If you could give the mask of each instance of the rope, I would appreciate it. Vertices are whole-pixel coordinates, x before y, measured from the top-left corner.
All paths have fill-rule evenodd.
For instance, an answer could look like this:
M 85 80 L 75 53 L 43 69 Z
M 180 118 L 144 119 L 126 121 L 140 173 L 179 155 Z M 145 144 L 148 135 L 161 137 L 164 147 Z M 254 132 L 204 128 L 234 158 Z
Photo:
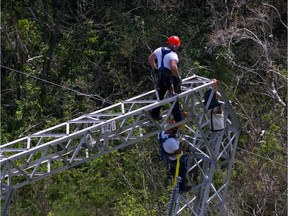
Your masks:
M 168 216 L 171 216 L 173 211 L 175 201 L 176 201 L 177 194 L 179 189 L 178 184 L 179 186 L 179 180 L 177 180 L 176 187 L 174 187 L 171 195 L 170 203 L 168 211 Z
M 175 173 L 174 183 L 174 187 L 176 187 L 177 181 L 177 179 L 179 175 L 180 161 L 181 154 L 180 152 L 177 156 L 177 161 Z M 181 126 L 182 134 L 183 135 L 185 130 L 185 126 L 184 122 Z M 186 118 L 187 116 L 187 112 L 183 112 L 183 117 Z M 184 144 L 183 141 L 179 144 L 182 145 Z
M 40 78 L 37 77 L 29 74 L 22 71 L 17 70 L 1 65 L 0 65 L 1 67 L 9 70 L 13 72 L 19 73 L 33 78 L 35 79 L 49 84 L 52 85 L 71 91 L 77 94 L 78 95 L 80 95 L 88 97 L 105 103 L 113 104 L 113 102 L 106 100 L 99 96 L 95 97 L 95 95 L 87 94 L 83 93 L 73 89 L 63 86 L 60 85 L 50 81 Z
M 219 99 L 218 92 L 218 84 L 216 79 L 214 79 L 213 81 L 214 83 L 214 87 L 217 101 Z

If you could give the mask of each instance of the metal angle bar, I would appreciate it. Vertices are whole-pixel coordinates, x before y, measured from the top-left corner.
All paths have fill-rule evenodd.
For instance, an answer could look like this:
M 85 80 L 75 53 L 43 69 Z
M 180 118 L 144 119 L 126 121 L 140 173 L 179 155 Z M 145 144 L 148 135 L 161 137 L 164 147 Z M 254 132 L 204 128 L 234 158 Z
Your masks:
M 213 160 L 211 157 L 211 156 L 208 155 L 198 148 L 195 148 L 197 152 L 193 152 L 191 153 L 195 158 L 210 162 L 214 161 Z
M 162 125 L 161 123 L 161 128 L 165 128 L 164 127 L 168 119 L 171 114 L 174 107 L 177 101 L 176 99 L 171 105 L 169 108 L 167 113 L 164 119 Z
M 212 178 L 215 171 L 216 161 L 215 161 L 211 163 L 210 162 L 208 178 L 207 179 L 207 183 L 206 185 L 204 194 L 201 207 L 201 214 L 204 214 L 206 205 L 208 203 L 206 203 L 208 199 L 210 190 L 210 187 L 213 187 L 212 180 L 213 180 Z M 217 153 L 221 144 L 223 134 L 223 130 L 221 133 L 217 133 L 216 136 L 219 139 L 216 139 L 216 147 L 215 152 Z M 214 153 L 212 156 L 214 157 Z M 209 147 L 209 146 L 210 145 L 206 146 Z
M 233 140 L 236 138 L 236 134 L 234 134 L 232 138 L 229 140 L 225 146 L 223 145 L 221 146 L 223 146 L 223 150 L 220 152 L 218 157 L 217 160 L 219 160 L 224 153 L 225 151 L 226 153 L 227 148 L 231 146 L 233 144 Z M 223 144 L 225 143 L 221 143 Z
M 213 189 L 215 190 L 215 193 L 211 196 L 210 197 L 207 201 L 208 204 L 216 195 L 217 195 L 220 200 L 220 202 L 223 202 L 221 195 L 218 194 L 227 186 L 227 185 L 226 181 L 217 191 L 213 185 Z
M 196 121 L 195 123 L 197 127 L 197 128 L 196 133 L 198 134 L 197 132 L 199 132 L 201 136 L 201 139 L 203 139 L 203 141 L 206 145 L 209 142 L 208 141 L 206 138 L 206 137 L 201 128 L 199 122 Z M 213 160 L 217 159 L 215 157 L 214 159 L 213 151 L 209 145 L 207 145 L 206 146 L 207 151 L 208 150 L 209 155 L 212 159 Z M 195 147 L 197 145 L 193 143 Z
M 53 130 L 58 129 L 62 127 L 66 128 L 66 122 L 64 123 L 60 123 L 60 124 L 44 130 L 40 131 L 28 136 L 29 137 L 33 136 L 34 134 L 34 136 L 42 134 L 46 134 L 45 133 Z
M 65 164 L 69 164 L 69 162 L 65 159 L 67 158 L 63 157 L 63 155 L 58 152 L 54 147 L 55 146 L 50 146 L 50 147 L 55 153 L 56 154 L 62 159 Z
M 81 140 L 73 154 L 73 155 L 70 159 L 69 163 L 72 163 L 77 154 L 79 153 L 80 149 L 85 141 L 86 139 L 86 135 L 88 134 L 84 134 Z
M 49 145 L 42 154 L 42 155 L 34 169 L 30 177 L 33 178 L 33 177 L 37 170 L 40 166 L 43 160 L 49 149 Z
M 177 215 L 181 213 L 184 209 L 188 207 L 194 215 L 196 215 L 195 211 L 193 209 L 190 205 L 195 199 L 195 197 L 189 201 L 188 202 L 184 196 L 179 194 L 178 196 L 180 196 L 180 199 L 183 199 L 185 204 L 186 205 L 182 206 L 179 210 L 179 204 L 176 209 L 178 209 L 177 211 Z
M 132 103 L 141 104 L 154 103 L 158 101 L 156 100 L 136 100 L 138 101 L 135 100 L 133 101 L 123 101 L 124 104 L 131 104 Z
M 223 213 L 224 203 L 225 203 L 227 191 L 228 189 L 229 181 L 231 173 L 232 167 L 234 163 L 235 158 L 235 154 L 236 150 L 239 137 L 240 132 L 240 128 L 238 132 L 239 133 L 235 132 L 239 135 L 234 139 L 234 146 L 233 144 L 234 148 L 233 151 L 231 155 L 230 163 L 228 165 L 227 173 L 226 177 L 227 187 L 224 188 L 224 194 L 225 194 L 223 198 L 223 201 L 220 212 L 221 216 Z
M 236 129 L 237 127 L 236 132 L 239 128 L 240 130 L 240 125 L 241 125 L 236 115 L 237 114 L 231 111 L 234 110 L 231 105 L 227 96 L 224 90 L 223 89 L 221 82 L 218 82 L 218 90 L 221 94 L 221 99 L 225 102 L 225 106 L 226 106 L 228 110 L 231 110 L 230 114 L 232 122 L 233 122 L 234 125 L 235 123 Z
M 96 114 L 91 114 L 88 116 L 99 117 L 115 117 L 123 115 L 123 113 L 98 113 Z M 72 122 L 74 121 L 72 120 L 71 120 Z
M 66 136 L 65 137 L 61 137 L 57 139 L 50 141 L 40 146 L 37 146 L 28 150 L 28 151 L 23 152 L 13 155 L 10 158 L 9 156 L 9 160 L 14 160 L 18 158 L 23 157 L 26 155 L 40 151 L 47 148 L 47 146 L 52 145 L 56 145 L 61 143 L 65 141 L 67 141 L 71 139 L 82 135 L 88 132 L 86 131 L 88 130 L 95 127 L 96 126 L 92 126 L 85 129 L 84 129 L 80 131 L 74 133 Z M 2 159 L 4 160 L 0 160 L 0 163 L 4 162 L 7 159 Z
M 193 169 L 197 167 L 197 165 L 198 165 L 204 160 L 202 159 L 198 160 L 200 161 L 196 161 L 196 159 L 195 159 L 196 163 L 192 166 L 189 168 L 187 172 L 189 172 L 193 170 Z
M 206 174 L 203 170 L 201 166 L 200 168 L 200 163 L 203 161 L 204 162 L 203 158 L 202 160 L 201 158 L 198 162 L 195 157 L 194 159 L 193 157 L 193 160 L 195 164 L 194 167 L 196 164 L 196 168 L 197 166 L 198 168 L 201 173 L 200 173 L 203 178 L 205 178 L 206 181 L 207 178 Z M 205 163 L 209 163 L 211 162 L 207 162 Z
M 125 140 L 126 141 L 131 137 L 132 133 L 135 129 L 135 128 L 138 124 L 139 120 L 141 116 L 141 115 L 142 114 L 138 115 L 135 121 L 132 125 L 131 129 L 127 136 Z
M 55 137 L 60 137 L 67 136 L 67 134 L 36 134 L 38 135 L 32 134 L 34 135 L 30 135 L 30 138 L 39 137 L 43 138 L 44 137 L 52 137 L 50 138 Z
M 191 95 L 196 95 L 199 101 L 200 107 L 202 102 L 200 98 L 202 92 L 201 91 L 208 87 L 213 85 L 212 81 L 207 79 L 205 84 L 199 82 L 199 86 L 194 88 L 192 86 L 184 92 L 178 95 L 173 98 L 165 98 L 164 100 L 160 101 L 141 107 L 141 104 L 148 102 L 144 100 L 137 100 L 141 97 L 136 98 L 134 102 L 130 99 L 131 101 L 119 103 L 113 107 L 118 109 L 119 106 L 123 107 L 125 103 L 126 104 L 131 104 L 132 105 L 128 111 L 128 113 L 124 113 L 128 110 L 121 109 L 125 112 L 118 116 L 108 116 L 104 112 L 114 112 L 113 108 L 109 107 L 108 109 L 104 108 L 101 112 L 97 111 L 93 113 L 97 113 L 92 118 L 98 115 L 100 117 L 107 117 L 108 119 L 104 119 L 100 122 L 94 122 L 94 119 L 90 119 L 91 123 L 83 120 L 88 120 L 87 117 L 82 117 L 83 125 L 80 125 L 76 128 L 74 133 L 69 134 L 69 123 L 66 122 L 66 136 L 47 142 L 42 145 L 32 149 L 28 151 L 30 155 L 47 148 L 46 151 L 51 145 L 50 149 L 54 150 L 57 156 L 54 160 L 62 160 L 66 159 L 63 155 L 61 159 L 61 154 L 55 151 L 56 147 L 61 145 L 63 150 L 63 143 L 66 143 L 67 148 L 71 145 L 74 139 L 83 136 L 82 139 L 85 137 L 87 142 L 87 137 L 85 133 L 89 134 L 89 144 L 90 142 L 92 147 L 93 143 L 102 143 L 104 139 L 97 141 L 97 139 L 93 140 L 90 136 L 96 137 L 98 133 L 100 133 L 102 126 L 109 124 L 113 121 L 118 122 L 122 121 L 123 124 L 126 120 L 131 117 L 136 118 L 137 126 L 135 122 L 134 123 L 124 127 L 114 132 L 110 132 L 105 134 L 106 138 L 106 147 L 108 147 L 110 141 L 118 139 L 119 141 L 122 139 L 123 144 L 114 146 L 109 146 L 109 148 L 104 151 L 98 152 L 92 156 L 88 155 L 86 159 L 76 158 L 75 151 L 71 158 L 74 161 L 71 161 L 73 166 L 77 166 L 76 165 L 108 153 L 114 150 L 120 149 L 146 138 L 156 134 L 159 130 L 163 128 L 168 118 L 171 113 L 164 116 L 164 121 L 161 128 L 159 124 L 149 118 L 148 112 L 152 109 L 169 103 L 171 109 L 171 104 L 176 103 L 176 99 L 177 100 L 184 98 L 185 104 L 192 103 L 190 99 Z M 201 138 L 201 131 L 203 136 L 209 135 L 209 132 L 205 130 L 196 132 L 196 137 L 197 138 L 193 137 L 191 142 Z M 141 130 L 142 126 L 153 127 L 154 132 L 152 133 L 143 134 L 140 130 Z M 15 159 L 15 160 L 25 156 L 28 154 L 21 153 L 14 157 L 10 157 L 11 160 Z M 202 141 L 198 140 L 196 145 L 204 145 L 208 143 L 207 140 Z M 131 111 L 138 101 L 142 102 L 138 105 L 142 108 Z M 224 149 L 222 154 L 229 148 L 228 146 L 232 146 L 231 140 L 228 139 L 228 145 Z M 201 122 L 201 127 L 206 127 L 208 124 L 207 120 L 206 122 Z M 147 121 L 140 121 L 141 117 L 147 118 Z M 195 103 L 190 106 L 185 106 L 188 108 L 195 107 Z M 78 144 L 76 151 L 82 147 L 84 143 L 81 146 Z M 66 164 L 67 170 L 72 164 Z M 38 173 L 34 173 L 34 177 L 38 176 Z M 63 166 L 59 171 L 65 169 Z M 208 176 L 204 175 L 206 181 Z M 117 131 L 122 133 L 120 136 L 120 133 L 116 134 Z M 123 143 L 124 134 L 126 137 Z M 80 129 L 80 127 L 85 127 L 85 129 Z M 152 92 L 157 93 L 154 89 Z M 87 124 L 95 124 L 91 126 Z M 135 129 L 139 129 L 139 135 L 137 130 Z M 135 132 L 136 136 L 132 136 Z M 74 145 L 69 148 L 74 148 Z M 184 85 L 188 85 L 187 84 L 183 82 Z M 11 172 L 9 169 L 8 171 L 10 174 Z M 128 136 L 125 135 L 127 133 L 128 131 Z M 202 171 L 200 167 L 200 173 Z M 81 120 L 78 118 L 79 122 Z M 198 123 L 200 121 L 195 121 Z M 237 128 L 237 125 L 234 126 Z M 157 131 L 154 129 L 157 128 Z
M 75 122 L 88 119 L 88 120 L 92 120 L 97 121 L 98 120 L 99 122 L 99 118 L 95 118 L 92 114 L 85 114 L 75 119 L 67 121 L 67 123 L 74 122 Z
M 27 163 L 29 163 L 36 152 L 34 153 L 32 153 L 27 160 Z M 43 137 L 41 137 L 36 145 L 37 146 L 39 146 L 41 143 L 43 139 Z
M 64 149 L 68 149 L 73 140 L 73 138 L 70 139 L 69 140 L 68 138 L 67 143 L 64 148 L 61 146 L 63 150 Z M 78 127 L 73 131 L 75 132 L 71 133 L 71 135 L 79 131 L 79 127 Z M 66 142 L 64 141 L 62 142 L 60 142 L 59 145 L 62 145 L 62 143 Z
M 20 152 L 24 151 L 27 151 L 29 149 L 27 148 L 16 148 L 18 149 L 12 148 L 4 148 L 6 149 L 1 149 L 1 152 L 17 152 L 22 151 Z
M 2 169 L 1 168 L 1 183 L 4 181 L 2 180 L 2 178 L 3 180 L 6 175 L 6 173 L 8 173 L 10 162 L 8 159 L 5 163 L 4 161 L 4 165 Z
M 18 169 L 18 172 L 24 176 L 29 182 L 31 178 L 28 176 L 27 175 L 25 172 L 12 161 L 10 161 L 11 165 L 13 165 L 13 166 L 17 171 Z M 11 171 L 13 170 L 11 169 L 10 169 Z
M 28 136 L 21 138 L 7 143 L 5 144 L 0 145 L 0 149 L 5 148 L 8 146 L 15 144 L 16 144 L 23 141 L 27 142 Z
M 45 160 L 44 158 L 41 160 L 39 159 L 35 161 L 33 161 L 26 165 L 19 167 L 18 165 L 19 169 L 23 170 L 27 170 L 32 168 L 38 164 L 40 161 L 43 164 L 52 160 L 50 159 L 53 159 L 53 161 L 57 159 L 58 159 L 58 157 L 54 157 L 59 154 L 60 154 L 58 151 L 57 153 L 50 155 L 49 154 Z M 13 169 L 8 170 L 11 172 L 10 176 L 16 176 L 17 174 L 17 170 Z
M 45 177 L 50 176 L 61 171 L 71 168 L 91 160 L 95 158 L 97 158 L 114 151 L 128 146 L 142 140 L 152 136 L 154 136 L 158 133 L 156 132 L 152 132 L 148 134 L 146 134 L 139 140 L 133 140 L 125 144 L 118 145 L 107 150 L 93 155 L 88 158 L 83 158 L 83 160 L 78 160 L 74 159 L 72 163 L 68 165 L 64 165 L 64 166 L 58 169 L 52 170 L 51 172 L 33 179 L 32 180 L 31 182 L 45 178 Z M 14 186 L 15 188 L 19 188 L 24 186 L 30 183 L 30 182 L 23 182 Z
M 11 187 L 8 192 L 8 197 L 5 199 L 4 208 L 1 209 L 1 216 L 6 216 L 8 212 L 8 209 L 14 193 L 14 189 L 15 188 Z
M 176 99 L 176 97 L 172 97 L 174 98 L 168 98 L 164 100 L 160 101 L 159 100 L 159 104 L 151 104 L 147 106 L 143 107 L 138 110 L 135 111 L 137 111 L 145 109 L 152 109 L 155 107 L 160 106 L 158 105 L 163 105 L 167 103 L 171 102 Z M 199 87 L 197 87 L 194 89 L 193 90 L 191 89 L 185 92 L 181 93 L 178 96 L 177 94 L 177 98 L 180 98 L 187 96 L 189 93 L 190 95 L 192 91 L 198 91 L 214 83 L 212 82 L 210 83 L 204 84 L 203 86 Z M 47 132 L 47 131 L 51 131 L 51 130 L 59 128 L 63 126 L 66 126 L 66 123 L 63 123 L 54 127 L 43 130 L 32 135 L 36 135 Z M 121 105 L 121 103 L 120 103 L 110 106 L 107 108 L 102 109 L 92 113 L 89 114 L 93 115 L 97 115 L 95 114 L 100 113 L 103 111 L 108 110 L 114 107 Z M 131 113 L 130 116 L 134 114 L 135 113 Z M 26 140 L 22 138 L 21 140 Z M 16 141 L 12 142 L 15 143 L 16 143 Z M 8 142 L 6 145 L 9 144 Z M 1 145 L 0 148 L 2 147 Z M 135 112 L 134 110 L 133 112 Z M 121 117 L 123 117 L 122 115 Z M 27 136 L 26 138 L 28 138 Z
M 126 117 L 124 120 L 123 118 L 122 124 L 121 122 L 120 127 L 122 127 L 125 123 L 127 119 Z M 131 111 L 134 106 L 134 104 L 132 104 L 132 105 L 128 111 L 129 113 Z M 124 112 L 124 104 L 123 106 L 123 114 Z
M 101 152 L 100 154 L 94 155 L 91 157 L 85 160 L 80 161 L 74 162 L 75 163 L 68 166 L 67 165 L 64 167 L 70 168 L 68 167 L 77 166 L 75 165 L 80 164 L 97 157 L 99 157 L 105 154 L 113 151 L 127 146 L 127 144 L 132 144 L 136 142 L 136 140 L 134 140 L 129 143 L 121 145 L 115 146 L 117 147 L 112 147 L 109 151 L 105 152 Z M 152 132 L 152 133 L 144 135 L 142 139 L 144 139 L 150 137 L 154 135 L 156 135 L 157 132 Z M 48 174 L 46 175 L 40 176 L 36 178 L 35 176 L 33 180 L 32 178 L 32 182 L 36 181 L 36 180 L 44 178 L 45 176 L 49 176 Z M 59 168 L 61 169 L 53 170 L 51 173 L 51 175 L 55 173 L 62 171 L 60 170 L 65 170 L 65 168 Z M 15 186 L 18 188 L 23 186 L 29 183 L 27 182 L 23 182 Z M 73 160 L 75 161 L 75 159 Z
M 201 208 L 200 215 L 204 215 L 205 212 L 207 199 L 209 195 L 211 185 L 212 181 L 212 177 L 214 173 L 215 169 L 215 162 L 211 162 L 209 168 L 209 172 L 207 176 L 206 177 L 206 173 L 205 175 L 206 185 L 205 183 L 204 195 L 203 193 Z
M 203 182 L 198 184 L 191 188 L 190 192 L 192 192 L 196 190 L 197 189 L 201 188 L 206 185 L 206 183 L 204 180 Z M 195 196 L 195 200 L 197 198 L 196 194 Z M 198 193 L 198 195 L 199 195 L 199 194 Z
M 70 124 L 78 124 L 93 123 L 99 123 L 104 121 L 102 120 L 97 120 L 89 119 L 87 120 L 81 120 L 73 121 L 69 121 Z

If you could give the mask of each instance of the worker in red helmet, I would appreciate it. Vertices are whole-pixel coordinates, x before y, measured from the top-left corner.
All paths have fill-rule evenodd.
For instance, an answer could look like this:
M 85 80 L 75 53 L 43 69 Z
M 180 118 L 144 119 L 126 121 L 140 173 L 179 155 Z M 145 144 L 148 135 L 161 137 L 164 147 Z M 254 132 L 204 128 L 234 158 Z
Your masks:
M 157 89 L 160 100 L 163 99 L 167 91 L 168 91 L 173 95 L 181 93 L 181 86 L 182 82 L 180 74 L 177 65 L 179 61 L 177 50 L 181 43 L 179 37 L 173 35 L 168 38 L 166 47 L 160 47 L 155 50 L 148 58 L 148 62 L 151 67 L 158 75 Z M 182 114 L 180 110 L 180 106 L 178 101 L 177 101 L 172 111 L 175 121 L 178 122 L 183 119 Z M 161 107 L 157 107 L 151 111 L 151 115 L 153 119 L 157 120 L 161 119 L 160 113 Z M 157 66 L 156 64 L 157 61 Z

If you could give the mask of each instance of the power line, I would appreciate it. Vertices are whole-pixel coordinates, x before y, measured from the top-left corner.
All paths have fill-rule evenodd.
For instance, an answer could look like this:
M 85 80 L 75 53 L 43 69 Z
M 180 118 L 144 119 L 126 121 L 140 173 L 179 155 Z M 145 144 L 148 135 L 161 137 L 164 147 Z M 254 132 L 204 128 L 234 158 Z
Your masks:
M 105 103 L 113 104 L 114 103 L 109 100 L 107 100 L 97 95 L 96 94 L 97 97 L 94 96 L 96 95 L 87 94 L 83 93 L 73 89 L 66 87 L 50 81 L 40 78 L 24 72 L 22 71 L 16 70 L 12 68 L 7 67 L 2 65 L 0 65 L 1 67 L 17 73 L 19 73 L 33 78 L 40 81 L 56 86 L 64 89 L 67 90 L 71 91 L 77 94 L 78 95 L 80 95 L 88 97 Z
M 249 151 L 241 148 L 240 147 L 236 147 L 239 149 L 248 153 L 252 154 L 253 155 L 269 161 L 282 166 L 286 168 L 288 168 L 288 166 L 284 164 L 280 163 L 269 158 L 265 157 L 262 156 Z

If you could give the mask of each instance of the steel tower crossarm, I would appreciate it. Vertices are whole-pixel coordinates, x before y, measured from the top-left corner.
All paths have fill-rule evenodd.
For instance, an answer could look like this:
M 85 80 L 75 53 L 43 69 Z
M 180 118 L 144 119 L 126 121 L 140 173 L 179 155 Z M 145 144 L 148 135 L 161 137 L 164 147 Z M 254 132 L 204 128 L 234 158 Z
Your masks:
M 183 80 L 182 92 L 172 97 L 166 97 L 162 100 L 157 99 L 156 91 L 152 90 L 102 109 L 76 118 L 55 126 L 32 134 L 0 146 L 1 184 L 1 198 L 4 203 L 4 207 L 2 210 L 2 215 L 6 215 L 14 190 L 36 181 L 99 157 L 116 150 L 121 149 L 156 135 L 160 130 L 174 126 L 167 126 L 167 122 L 172 115 L 172 110 L 177 100 L 182 104 L 184 110 L 188 113 L 188 117 L 182 121 L 173 125 L 179 125 L 187 122 L 188 132 L 186 140 L 187 146 L 196 149 L 207 143 L 203 142 L 195 143 L 195 139 L 202 140 L 206 138 L 196 135 L 195 129 L 190 125 L 195 125 L 195 118 L 197 121 L 198 127 L 201 131 L 202 124 L 198 120 L 204 117 L 208 112 L 209 103 L 205 106 L 203 103 L 203 97 L 206 90 L 211 87 L 214 88 L 214 80 L 194 75 Z M 149 114 L 152 109 L 161 106 L 163 119 L 159 121 L 154 121 Z M 234 122 L 238 120 L 237 119 L 227 98 L 224 98 L 229 115 L 226 120 Z M 235 127 L 233 123 L 234 130 L 238 131 L 239 124 L 237 122 Z M 221 87 L 219 91 L 225 95 Z M 191 162 L 191 166 L 196 165 Z

